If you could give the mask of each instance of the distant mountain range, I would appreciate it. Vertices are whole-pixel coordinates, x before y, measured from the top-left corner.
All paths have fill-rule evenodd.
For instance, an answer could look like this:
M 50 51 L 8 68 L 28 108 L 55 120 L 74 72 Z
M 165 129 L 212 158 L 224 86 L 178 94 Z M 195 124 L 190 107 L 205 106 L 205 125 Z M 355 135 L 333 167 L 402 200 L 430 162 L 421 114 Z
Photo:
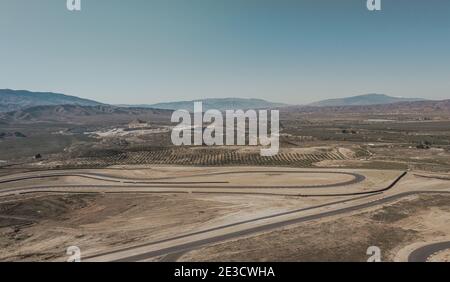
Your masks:
M 51 106 L 37 106 L 0 114 L 0 125 L 5 124 L 13 124 L 17 123 L 21 124 L 40 123 L 61 123 L 90 125 L 97 124 L 114 126 L 118 124 L 128 123 L 135 119 L 139 119 L 151 123 L 156 122 L 169 125 L 172 110 L 145 108 L 129 108 L 105 105 L 93 106 L 63 105 L 59 105 Z M 357 115 L 374 115 L 378 116 L 403 114 L 420 117 L 424 115 L 437 115 L 448 116 L 450 113 L 450 100 L 444 100 L 440 101 L 424 101 L 402 102 L 390 104 L 378 105 L 342 106 L 317 107 L 313 106 L 289 106 L 280 108 L 281 117 L 285 117 L 295 118 L 292 114 L 301 116 L 305 114 L 309 117 L 318 117 L 338 115 L 338 116 L 351 117 Z
M 114 125 L 118 123 L 128 123 L 134 119 L 139 119 L 152 122 L 156 121 L 169 124 L 172 111 L 156 109 L 130 108 L 123 108 L 107 105 L 88 106 L 72 105 L 44 105 L 40 106 L 29 107 L 15 111 L 0 113 L 0 124 L 45 122 L 46 123 L 63 123 L 84 124 L 88 125 L 91 124 Z
M 78 106 L 94 106 L 107 105 L 96 101 L 63 94 L 48 92 L 34 92 L 23 90 L 0 89 L 0 112 L 9 112 L 37 106 L 77 105 Z M 270 108 L 286 106 L 286 104 L 270 102 L 265 100 L 259 99 L 231 98 L 215 98 L 213 99 L 208 99 L 188 101 L 180 101 L 154 104 L 150 105 L 145 104 L 139 105 L 117 105 L 117 107 L 140 108 L 147 108 L 171 110 L 185 109 L 192 111 L 193 109 L 194 101 L 199 101 L 203 102 L 203 110 L 216 109 L 220 110 L 237 109 L 253 109 Z
M 426 114 L 439 114 L 446 115 L 450 114 L 450 100 L 440 100 L 436 101 L 432 100 L 425 100 L 421 101 L 401 102 L 387 104 L 363 105 L 326 106 L 290 106 L 282 109 L 284 113 L 313 113 L 319 115 L 340 114 L 350 116 L 354 114 L 374 114 L 378 115 L 399 114 L 421 115 Z
M 337 106 L 355 106 L 376 105 L 380 105 L 391 104 L 401 102 L 408 102 L 425 101 L 425 99 L 419 98 L 408 98 L 394 97 L 382 94 L 365 94 L 367 95 L 362 95 L 350 97 L 334 99 L 330 99 L 324 100 L 310 104 L 308 106 L 324 107 Z
M 107 105 L 94 101 L 66 95 L 53 93 L 38 93 L 26 91 L 0 90 L 0 124 L 45 122 L 52 123 L 64 123 L 113 125 L 119 123 L 127 123 L 136 118 L 146 121 L 156 121 L 164 123 L 170 123 L 170 117 L 173 109 L 181 109 L 192 110 L 194 101 L 185 101 L 147 105 L 119 106 Z M 434 101 L 412 98 L 399 98 L 376 94 L 369 94 L 360 96 L 339 99 L 327 100 L 309 105 L 289 105 L 270 102 L 259 99 L 228 98 L 220 99 L 211 99 L 197 100 L 203 102 L 203 110 L 214 109 L 224 110 L 229 109 L 240 109 L 279 108 L 282 114 L 289 114 L 293 113 L 323 115 L 337 114 L 346 115 L 375 113 L 379 115 L 404 113 L 411 114 L 435 114 L 439 113 L 446 114 L 450 113 L 450 100 Z
M 57 93 L 47 92 L 34 92 L 23 90 L 0 89 L 0 112 L 7 112 L 21 110 L 29 107 L 42 106 L 72 105 L 83 106 L 107 106 L 105 104 L 95 101 Z M 203 102 L 203 110 L 216 109 L 220 110 L 241 109 L 253 109 L 276 108 L 288 106 L 287 104 L 272 102 L 261 99 L 231 98 L 211 98 L 206 99 L 187 101 L 178 101 L 154 104 L 128 105 L 117 105 L 117 107 L 140 108 L 148 108 L 170 110 L 187 109 L 185 110 L 193 111 L 194 102 L 199 101 Z M 417 98 L 406 98 L 394 97 L 382 94 L 367 94 L 358 96 L 324 100 L 307 105 L 307 106 L 322 107 L 351 106 L 358 106 L 379 105 L 392 104 L 400 102 L 408 102 L 425 101 L 425 99 Z
M 270 102 L 262 99 L 231 98 L 210 98 L 206 99 L 187 101 L 181 101 L 162 103 L 155 104 L 149 105 L 121 105 L 119 106 L 130 107 L 149 108 L 162 109 L 173 110 L 184 109 L 189 111 L 193 111 L 194 102 L 202 102 L 204 112 L 210 109 L 224 110 L 243 109 L 256 109 L 271 108 L 287 106 L 287 104 Z
M 90 106 L 94 106 L 101 105 L 103 104 L 92 100 L 84 99 L 78 97 L 61 94 L 57 93 L 45 92 L 33 92 L 22 90 L 0 89 L 0 112 L 16 111 L 17 110 L 29 107 L 47 105 L 69 105 Z

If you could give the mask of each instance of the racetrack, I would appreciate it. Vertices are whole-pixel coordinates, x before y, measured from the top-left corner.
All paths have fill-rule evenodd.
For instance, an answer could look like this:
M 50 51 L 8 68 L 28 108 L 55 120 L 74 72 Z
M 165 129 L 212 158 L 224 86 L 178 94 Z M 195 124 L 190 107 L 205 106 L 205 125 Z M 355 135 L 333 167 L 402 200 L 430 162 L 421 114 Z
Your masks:
M 243 230 L 205 239 L 177 245 L 152 251 L 140 253 L 140 249 L 161 243 L 186 237 L 199 234 L 189 234 L 185 236 L 178 237 L 148 244 L 100 254 L 94 256 L 86 257 L 87 261 L 104 261 L 105 258 L 125 255 L 119 259 L 113 260 L 119 262 L 124 262 L 141 261 L 156 257 L 187 252 L 200 248 L 206 245 L 225 241 L 257 233 L 268 231 L 287 226 L 300 223 L 351 212 L 364 209 L 403 198 L 413 195 L 424 194 L 450 194 L 450 191 L 418 191 L 414 192 L 407 192 L 365 203 L 344 208 L 293 219 L 260 226 L 253 228 Z M 134 255 L 127 255 L 134 252 L 135 249 L 138 254 Z M 362 198 L 352 199 L 354 200 L 358 200 Z M 200 233 L 209 232 L 209 230 Z
M 408 262 L 427 262 L 431 256 L 441 251 L 445 250 L 450 249 L 450 241 L 446 241 L 448 242 L 442 242 L 426 245 L 419 248 L 413 251 L 408 257 Z
M 131 184 L 171 185 L 170 188 L 186 188 L 180 185 L 217 184 L 223 184 L 230 183 L 227 181 L 186 181 L 182 182 L 178 181 L 156 181 L 159 180 L 181 179 L 208 176 L 209 177 L 216 177 L 222 175 L 245 174 L 268 174 L 272 173 L 293 174 L 326 174 L 343 175 L 352 176 L 351 180 L 336 183 L 319 185 L 298 185 L 280 186 L 244 185 L 234 186 L 230 185 L 224 186 L 219 186 L 215 185 L 214 188 L 246 188 L 269 189 L 277 188 L 294 189 L 317 188 L 323 188 L 345 186 L 355 184 L 363 181 L 367 178 L 365 176 L 357 173 L 329 171 L 301 171 L 265 170 L 263 171 L 236 171 L 202 174 L 198 174 L 190 176 L 152 178 L 148 180 L 125 177 L 120 177 L 97 173 L 93 173 L 53 172 L 49 171 L 41 172 L 37 175 L 23 176 L 0 178 L 0 184 L 16 182 L 27 180 L 60 177 L 74 176 L 88 179 L 92 179 L 111 182 Z
M 44 172 L 16 175 L 0 178 L 0 189 L 0 197 L 21 194 L 43 193 L 42 192 L 70 194 L 95 193 L 174 193 L 248 195 L 278 196 L 331 197 L 346 196 L 343 199 L 312 206 L 279 212 L 204 229 L 197 231 L 160 240 L 105 252 L 95 253 L 83 258 L 87 261 L 141 261 L 163 256 L 166 260 L 175 259 L 182 253 L 197 249 L 212 244 L 272 230 L 308 221 L 316 220 L 361 210 L 397 200 L 413 195 L 433 193 L 450 193 L 449 191 L 415 191 L 391 193 L 392 189 L 408 174 L 405 172 L 398 176 L 387 186 L 369 190 L 349 193 L 333 193 L 333 188 L 344 187 L 363 182 L 366 178 L 363 174 L 338 171 L 319 170 L 315 171 L 285 170 L 269 170 L 260 170 L 232 171 L 209 173 L 202 173 L 190 176 L 172 177 L 137 178 L 116 176 L 107 174 L 75 171 L 59 172 Z M 335 175 L 343 178 L 334 184 L 328 183 L 313 185 L 286 185 L 280 184 L 272 186 L 238 185 L 231 180 L 227 181 L 226 176 L 245 175 L 252 177 L 264 174 L 274 174 L 266 177 L 274 177 L 299 176 L 307 174 L 330 177 Z M 72 177 L 100 182 L 114 182 L 110 184 L 68 184 L 7 187 L 12 184 L 17 185 L 24 181 L 32 181 L 40 179 L 60 178 L 61 177 Z M 264 190 L 301 189 L 324 189 L 330 189 L 329 194 L 292 194 L 276 193 Z M 196 177 L 207 177 L 209 181 L 196 181 Z M 226 177 L 218 181 L 213 181 L 217 177 Z M 231 189 L 226 191 L 222 189 Z
M 55 172 L 49 171 L 16 175 L 0 178 L 0 197 L 15 194 L 26 194 L 38 192 L 73 193 L 187 193 L 236 194 L 278 196 L 305 196 L 301 189 L 323 189 L 344 187 L 362 182 L 367 178 L 363 175 L 358 173 L 329 171 L 324 170 L 316 171 L 286 170 L 248 170 L 244 171 L 232 171 L 209 173 L 201 173 L 189 176 L 171 177 L 141 178 L 121 177 L 100 173 L 61 171 Z M 328 178 L 347 178 L 339 182 L 311 185 L 289 185 L 283 184 L 275 185 L 245 185 L 239 184 L 239 177 L 246 177 L 250 182 L 252 178 L 263 175 L 268 179 L 270 174 L 276 174 L 280 178 L 285 177 L 295 181 L 297 174 L 300 182 L 303 175 L 310 176 L 316 175 Z M 90 180 L 97 180 L 99 184 L 60 184 L 32 185 L 16 186 L 19 182 L 34 180 L 40 180 L 57 177 L 75 177 Z M 206 181 L 192 181 L 191 178 L 206 178 Z M 214 181 L 217 177 L 222 177 L 222 181 Z M 341 196 L 349 196 L 353 194 L 345 193 Z M 101 182 L 109 182 L 114 184 L 102 184 Z M 13 188 L 8 188 L 11 184 L 15 184 Z M 228 178 L 234 177 L 233 182 Z

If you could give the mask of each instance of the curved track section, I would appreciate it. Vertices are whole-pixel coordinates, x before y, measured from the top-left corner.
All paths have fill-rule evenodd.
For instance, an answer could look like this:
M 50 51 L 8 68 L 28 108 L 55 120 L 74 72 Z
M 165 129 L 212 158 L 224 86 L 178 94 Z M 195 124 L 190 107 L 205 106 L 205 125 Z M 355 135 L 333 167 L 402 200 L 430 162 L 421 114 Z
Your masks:
M 50 172 L 41 173 L 38 175 L 11 177 L 4 179 L 0 179 L 0 184 L 16 182 L 27 180 L 48 178 L 73 176 L 78 177 L 103 181 L 128 184 L 164 185 L 164 187 L 173 188 L 186 188 L 185 185 L 189 185 L 214 184 L 214 186 L 208 186 L 208 188 L 236 188 L 240 189 L 244 188 L 267 189 L 281 188 L 286 189 L 327 188 L 345 186 L 359 183 L 365 180 L 365 176 L 357 173 L 328 171 L 292 171 L 270 170 L 259 171 L 258 169 L 254 171 L 240 171 L 224 172 L 204 174 L 197 174 L 189 176 L 171 177 L 151 178 L 147 180 L 113 176 L 97 173 L 72 173 Z M 162 180 L 166 180 L 181 179 L 199 177 L 206 177 L 237 174 L 257 174 L 262 173 L 305 174 L 324 174 L 347 175 L 352 177 L 353 179 L 346 181 L 336 183 L 319 185 L 290 185 L 282 186 L 236 185 L 217 185 L 220 184 L 227 184 L 230 182 L 224 181 L 209 182 L 195 181 L 159 181 Z
M 0 178 L 0 183 L 7 187 L 9 183 L 13 183 L 28 180 L 71 176 L 113 183 L 109 184 L 63 184 L 24 186 L 9 188 L 0 188 L 0 197 L 18 194 L 45 193 L 87 193 L 91 194 L 98 193 L 182 193 L 205 194 L 251 195 L 270 196 L 281 196 L 296 197 L 305 195 L 298 193 L 276 192 L 275 189 L 286 189 L 290 190 L 299 189 L 330 188 L 341 187 L 358 183 L 365 180 L 365 176 L 357 173 L 329 171 L 280 170 L 247 170 L 245 171 L 230 171 L 214 173 L 206 173 L 177 177 L 169 177 L 151 178 L 146 181 L 126 177 L 122 178 L 100 173 L 78 172 L 80 171 L 68 172 L 55 172 L 49 171 L 45 172 L 33 173 L 30 175 L 23 174 Z M 185 181 L 189 178 L 198 177 L 211 177 L 238 174 L 259 174 L 257 173 L 298 174 L 329 174 L 351 176 L 352 179 L 340 182 L 330 184 L 314 185 L 275 185 L 271 186 L 243 185 L 232 184 L 227 181 Z M 341 196 L 347 196 L 352 194 L 344 194 Z M 241 189 L 254 189 L 250 191 Z M 271 189 L 273 191 L 262 191 Z
M 435 254 L 441 251 L 446 251 L 444 250 L 450 249 L 450 241 L 446 242 L 435 243 L 421 247 L 413 251 L 408 257 L 408 262 L 427 262 L 430 257 Z
M 401 179 L 407 175 L 405 171 L 399 176 L 387 187 L 370 191 L 345 193 L 317 194 L 290 194 L 286 193 L 238 191 L 190 191 L 189 189 L 197 188 L 214 189 L 220 188 L 227 189 L 300 189 L 340 187 L 361 182 L 365 180 L 365 176 L 355 173 L 320 171 L 315 172 L 305 171 L 289 171 L 289 173 L 327 173 L 353 175 L 354 179 L 347 181 L 334 184 L 328 184 L 312 186 L 240 186 L 215 185 L 216 182 L 177 182 L 177 185 L 170 182 L 150 182 L 151 184 L 144 185 L 140 183 L 131 182 L 133 185 L 128 184 L 129 182 L 120 182 L 125 184 L 109 185 L 59 185 L 31 186 L 0 189 L 0 198 L 14 194 L 24 194 L 49 192 L 50 193 L 114 193 L 182 193 L 205 194 L 219 194 L 254 195 L 277 196 L 304 197 L 327 197 L 348 196 L 371 195 L 387 191 L 394 187 Z M 89 178 L 98 177 L 98 176 L 79 174 L 63 174 L 60 173 L 56 174 L 46 175 L 40 176 L 45 178 L 49 177 L 64 176 L 76 176 Z M 18 178 L 13 178 L 5 180 L 0 180 L 0 184 L 23 180 L 39 178 L 39 176 L 22 177 Z M 244 172 L 236 172 L 214 173 L 213 175 L 221 174 L 240 173 L 262 173 L 259 171 L 248 171 Z M 162 189 L 172 188 L 176 190 L 163 190 L 157 191 L 144 189 L 156 188 L 164 188 Z M 198 185 L 200 184 L 208 184 L 208 186 L 188 186 L 191 185 Z M 98 180 L 103 180 L 103 178 L 94 178 Z M 77 191 L 74 189 L 86 189 Z M 207 176 L 212 174 L 201 174 Z M 267 170 L 263 173 L 270 173 Z M 279 173 L 283 171 L 275 171 Z M 186 191 L 179 190 L 186 189 Z

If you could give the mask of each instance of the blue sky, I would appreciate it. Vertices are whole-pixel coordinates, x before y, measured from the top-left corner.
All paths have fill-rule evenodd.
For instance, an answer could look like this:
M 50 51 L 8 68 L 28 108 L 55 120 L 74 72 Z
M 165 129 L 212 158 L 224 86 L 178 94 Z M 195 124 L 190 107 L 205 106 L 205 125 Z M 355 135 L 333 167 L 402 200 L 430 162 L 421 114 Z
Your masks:
M 299 104 L 325 99 L 371 93 L 383 93 L 395 96 L 441 99 L 450 98 L 450 0 L 382 0 L 383 8 L 382 12 L 369 12 L 366 8 L 366 0 L 129 0 L 82 0 L 82 12 L 67 12 L 65 0 L 0 0 L 0 88 L 22 89 L 59 92 L 116 104 L 120 103 L 133 104 L 215 97 L 250 97 Z

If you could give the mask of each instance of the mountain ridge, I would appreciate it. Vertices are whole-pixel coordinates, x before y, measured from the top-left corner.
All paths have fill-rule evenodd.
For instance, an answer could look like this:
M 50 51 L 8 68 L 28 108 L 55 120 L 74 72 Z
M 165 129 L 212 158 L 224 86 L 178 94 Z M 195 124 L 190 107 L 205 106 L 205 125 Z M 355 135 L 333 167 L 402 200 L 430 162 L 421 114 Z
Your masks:
M 75 105 L 41 105 L 26 108 L 14 111 L 0 113 L 0 123 L 32 123 L 36 122 L 59 123 L 71 123 L 88 124 L 100 122 L 104 124 L 127 123 L 136 118 L 147 120 L 153 120 L 170 121 L 170 116 L 173 111 L 145 108 L 124 108 L 108 105 L 85 106 Z
M 133 105 L 116 105 L 121 107 L 142 108 L 149 108 L 171 110 L 175 110 L 182 109 L 190 111 L 193 111 L 194 102 L 202 102 L 204 112 L 210 109 L 225 110 L 251 109 L 273 108 L 286 106 L 288 105 L 283 103 L 271 102 L 263 99 L 249 98 L 209 98 L 186 101 L 162 102 L 164 103 Z
M 0 89 L 0 112 L 6 112 L 19 110 L 24 108 L 37 106 L 58 105 L 70 105 L 91 106 L 104 105 L 106 104 L 92 100 L 69 95 L 59 93 L 49 92 L 34 92 L 26 90 Z
M 341 98 L 329 99 L 323 100 L 306 105 L 309 106 L 321 107 L 338 106 L 359 106 L 376 105 L 380 105 L 391 104 L 401 102 L 409 102 L 426 101 L 426 99 L 420 98 L 410 98 L 396 97 L 390 96 L 383 94 L 369 93 L 371 94 L 367 94 L 347 97 Z
M 136 118 L 148 121 L 156 121 L 169 123 L 173 110 L 146 108 L 130 108 L 107 105 L 91 106 L 67 105 L 50 105 L 48 106 L 37 106 L 0 114 L 0 124 L 23 123 L 48 122 L 91 123 L 96 123 L 100 122 L 104 124 L 127 123 Z M 356 114 L 375 114 L 379 115 L 402 114 L 407 114 L 414 115 L 418 113 L 422 115 L 435 114 L 442 114 L 446 115 L 450 114 L 450 100 L 441 100 L 437 101 L 427 100 L 426 101 L 402 102 L 383 105 L 335 106 L 322 107 L 308 106 L 287 106 L 279 109 L 282 115 L 294 113 L 299 114 L 304 114 L 329 115 L 338 114 L 351 117 Z

